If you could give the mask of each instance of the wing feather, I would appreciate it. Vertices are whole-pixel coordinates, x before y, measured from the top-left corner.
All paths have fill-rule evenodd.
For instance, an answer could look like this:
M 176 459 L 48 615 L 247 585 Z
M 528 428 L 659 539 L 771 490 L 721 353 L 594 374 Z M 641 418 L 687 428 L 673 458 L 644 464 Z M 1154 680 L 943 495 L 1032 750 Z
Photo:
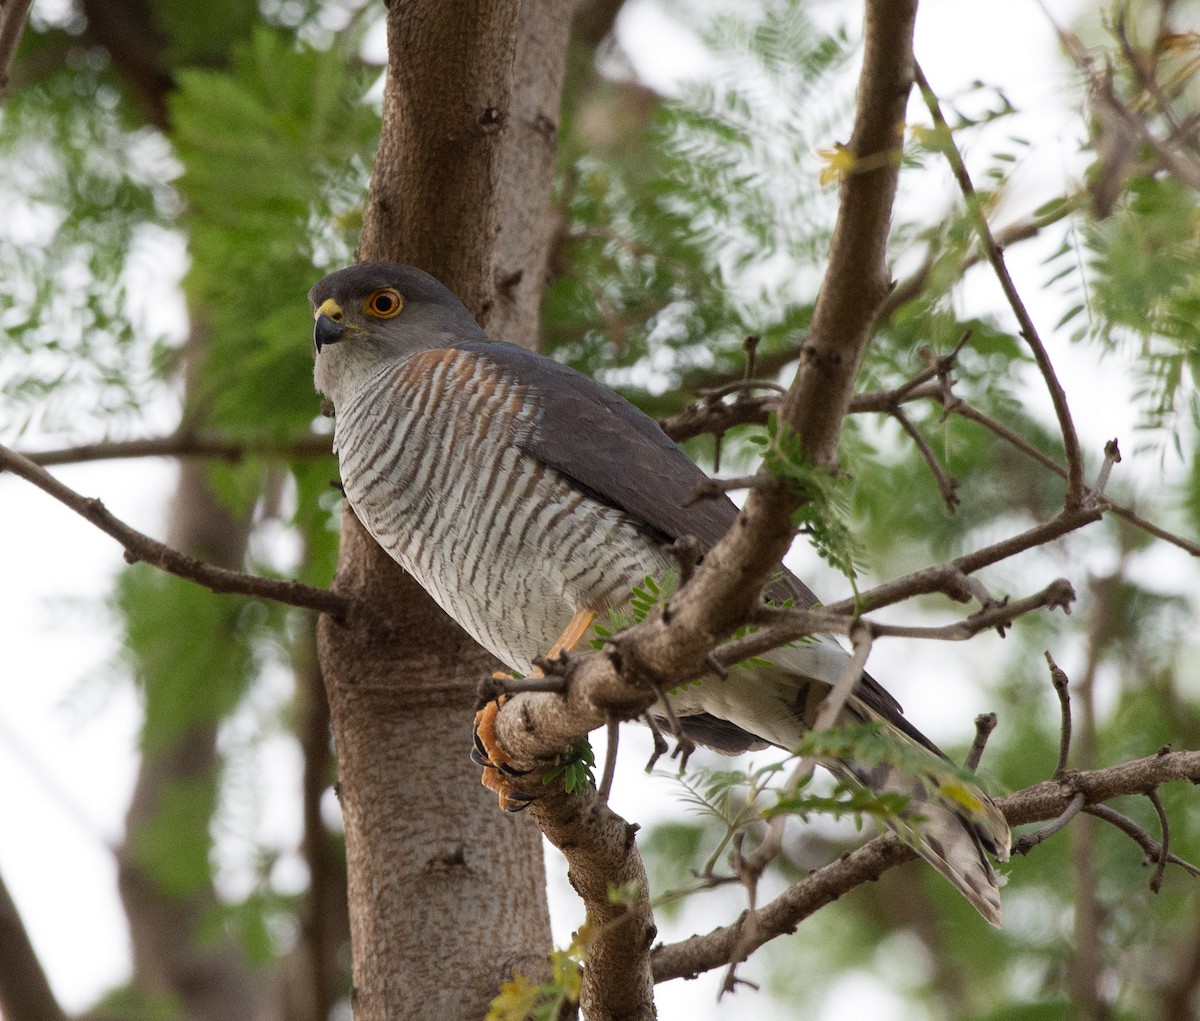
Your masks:
M 492 341 L 470 341 L 458 346 L 493 362 L 500 371 L 527 387 L 538 410 L 537 427 L 518 442 L 522 450 L 572 479 L 592 496 L 637 518 L 669 543 L 687 534 L 695 537 L 705 549 L 710 548 L 729 530 L 739 510 L 725 494 L 692 502 L 692 496 L 708 476 L 667 436 L 658 423 L 615 392 L 570 367 L 516 345 Z M 942 753 L 904 717 L 901 705 L 869 675 L 865 674 L 858 695 L 871 708 L 932 751 Z M 808 607 L 819 603 L 812 591 L 787 570 L 769 594 L 778 601 L 791 596 L 799 607 Z

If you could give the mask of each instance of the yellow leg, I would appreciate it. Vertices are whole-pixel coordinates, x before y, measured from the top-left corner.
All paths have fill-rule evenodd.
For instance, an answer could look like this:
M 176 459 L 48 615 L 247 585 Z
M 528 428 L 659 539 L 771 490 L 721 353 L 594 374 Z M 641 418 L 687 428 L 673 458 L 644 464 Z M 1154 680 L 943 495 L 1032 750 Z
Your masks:
M 499 710 L 508 696 L 502 696 L 480 709 L 475 716 L 475 736 L 477 748 L 481 756 L 487 762 L 481 780 L 482 785 L 498 794 L 500 807 L 508 811 L 517 811 L 529 803 L 514 796 L 510 785 L 498 767 L 506 765 L 512 760 L 501 747 L 495 732 L 495 723 Z M 552 660 L 561 658 L 563 652 L 570 652 L 588 632 L 596 616 L 596 612 L 589 610 L 577 610 L 563 633 L 550 650 L 546 658 Z M 511 679 L 511 675 L 497 673 L 493 676 L 499 679 Z M 531 676 L 538 677 L 544 676 L 540 669 L 535 668 Z
M 564 633 L 552 647 L 547 656 L 548 659 L 559 659 L 563 652 L 570 652 L 587 633 L 596 617 L 596 613 L 591 610 L 582 609 L 576 610 Z

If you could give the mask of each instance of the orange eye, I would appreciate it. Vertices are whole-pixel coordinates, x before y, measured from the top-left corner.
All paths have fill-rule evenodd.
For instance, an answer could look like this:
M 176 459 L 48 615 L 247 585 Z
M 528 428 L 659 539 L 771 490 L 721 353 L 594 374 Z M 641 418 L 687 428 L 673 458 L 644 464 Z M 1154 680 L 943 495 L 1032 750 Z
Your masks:
M 365 304 L 365 311 L 379 318 L 391 318 L 400 312 L 403 307 L 403 298 L 399 292 L 391 288 L 385 288 L 374 292 L 370 295 Z

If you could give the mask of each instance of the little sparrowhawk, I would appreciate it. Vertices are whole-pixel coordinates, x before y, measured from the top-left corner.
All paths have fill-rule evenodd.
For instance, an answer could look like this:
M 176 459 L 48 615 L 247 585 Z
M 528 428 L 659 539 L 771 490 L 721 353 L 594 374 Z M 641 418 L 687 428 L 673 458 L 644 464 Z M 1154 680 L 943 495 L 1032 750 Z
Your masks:
M 308 294 L 315 311 L 316 384 L 336 409 L 334 438 L 345 494 L 360 521 L 381 545 L 473 638 L 513 670 L 530 674 L 539 655 L 571 646 L 586 633 L 595 615 L 622 609 L 645 578 L 662 579 L 678 568 L 668 544 L 691 535 L 706 549 L 716 543 L 737 516 L 728 498 L 693 499 L 706 476 L 653 421 L 616 393 L 562 364 L 512 344 L 490 340 L 454 294 L 422 270 L 393 263 L 365 263 L 325 276 Z M 842 715 L 847 722 L 882 721 L 888 733 L 908 748 L 907 766 L 840 761 L 826 763 L 836 775 L 909 799 L 891 824 L 994 925 L 1002 923 L 998 883 L 984 850 L 1005 861 L 1011 838 L 1003 814 L 979 789 L 959 781 L 945 785 L 944 756 L 902 716 L 901 707 L 866 673 Z M 726 680 L 709 679 L 676 690 L 667 697 L 685 732 L 699 743 L 729 754 L 771 746 L 793 749 L 811 723 L 825 692 L 843 671 L 849 653 L 826 638 L 773 651 L 768 665 L 735 667 Z M 774 591 L 807 607 L 817 600 L 800 581 L 786 571 Z M 913 749 L 922 749 L 929 767 L 912 767 Z

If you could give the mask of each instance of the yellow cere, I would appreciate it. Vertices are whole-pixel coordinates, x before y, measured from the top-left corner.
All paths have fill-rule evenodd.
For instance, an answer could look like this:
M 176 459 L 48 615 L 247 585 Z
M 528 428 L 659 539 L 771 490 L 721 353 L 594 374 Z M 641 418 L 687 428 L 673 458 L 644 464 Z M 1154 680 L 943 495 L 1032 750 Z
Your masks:
M 314 318 L 319 318 L 322 314 L 334 321 L 340 321 L 343 317 L 343 310 L 340 304 L 334 298 L 329 298 L 323 302 L 314 314 Z

